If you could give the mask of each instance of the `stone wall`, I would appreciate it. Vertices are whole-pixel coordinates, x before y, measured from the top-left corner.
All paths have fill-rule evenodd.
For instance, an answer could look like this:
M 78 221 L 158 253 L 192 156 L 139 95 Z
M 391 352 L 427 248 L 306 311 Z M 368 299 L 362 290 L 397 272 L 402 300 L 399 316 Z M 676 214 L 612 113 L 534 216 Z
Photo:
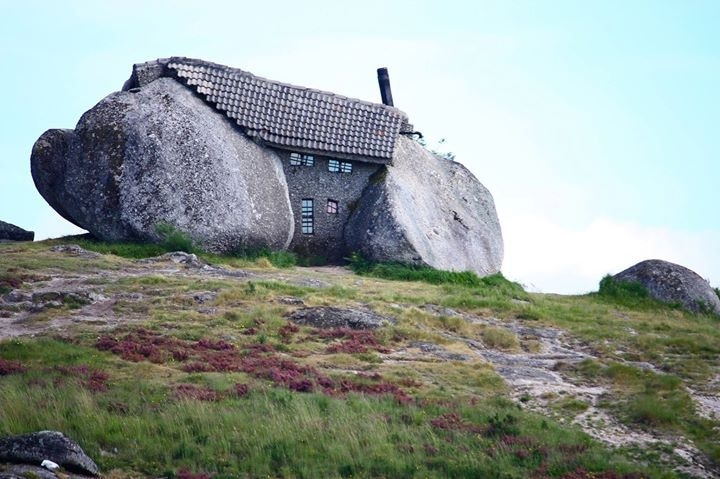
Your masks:
M 352 173 L 329 172 L 329 162 L 335 158 L 313 155 L 314 166 L 295 166 L 290 164 L 290 151 L 276 150 L 282 161 L 289 192 L 295 223 L 295 233 L 290 246 L 291 250 L 303 256 L 311 257 L 316 256 L 331 262 L 341 260 L 347 253 L 344 246 L 343 233 L 344 227 L 351 212 L 357 203 L 371 175 L 384 166 L 354 161 L 336 160 L 352 164 Z M 303 233 L 301 204 L 303 199 L 313 199 L 314 233 L 310 234 Z M 338 202 L 338 214 L 327 213 L 327 200 L 334 200 Z

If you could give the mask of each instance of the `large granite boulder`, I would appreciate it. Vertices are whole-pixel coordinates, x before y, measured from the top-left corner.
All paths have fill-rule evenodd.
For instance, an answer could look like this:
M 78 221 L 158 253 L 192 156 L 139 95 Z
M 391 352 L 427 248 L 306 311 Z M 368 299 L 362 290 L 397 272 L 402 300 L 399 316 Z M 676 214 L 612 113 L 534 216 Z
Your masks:
M 636 282 L 645 287 L 651 297 L 663 302 L 680 304 L 686 309 L 696 312 L 712 311 L 720 316 L 720 299 L 709 283 L 695 272 L 685 267 L 670 262 L 654 259 L 641 262 L 613 276 L 614 281 L 625 282 Z
M 34 232 L 25 230 L 12 224 L 0 221 L 0 241 L 33 241 L 34 237 Z
M 42 431 L 21 435 L 0 437 L 0 462 L 26 464 L 39 466 L 45 460 L 52 461 L 69 471 L 81 474 L 98 475 L 99 471 L 97 466 L 91 458 L 87 456 L 79 445 L 60 432 L 52 431 Z
M 375 261 L 394 261 L 418 265 L 426 265 L 445 270 L 472 271 L 482 276 L 499 272 L 503 258 L 503 241 L 499 222 L 491 193 L 461 164 L 438 157 L 408 138 L 399 137 L 392 163 L 374 177 L 350 218 L 344 232 L 348 250 L 358 252 L 367 259 Z
M 259 146 L 237 131 L 227 119 L 173 79 L 160 78 L 143 87 L 111 94 L 82 116 L 75 130 L 49 130 L 38 139 L 33 148 L 31 162 L 32 175 L 39 192 L 58 213 L 73 223 L 103 240 L 158 240 L 157 225 L 166 223 L 185 233 L 204 249 L 217 252 L 229 252 L 243 247 L 266 246 L 276 249 L 286 248 L 293 236 L 294 224 L 287 187 L 280 159 L 272 150 Z

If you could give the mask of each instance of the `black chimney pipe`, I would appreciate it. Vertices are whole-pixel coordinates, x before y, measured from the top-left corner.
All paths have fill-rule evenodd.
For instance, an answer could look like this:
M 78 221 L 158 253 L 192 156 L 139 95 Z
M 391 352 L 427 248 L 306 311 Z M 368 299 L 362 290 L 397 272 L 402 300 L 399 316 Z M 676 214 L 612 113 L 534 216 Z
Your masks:
M 378 80 L 382 101 L 383 104 L 390 106 L 394 106 L 390 84 L 389 76 L 387 68 L 383 67 L 377 69 Z

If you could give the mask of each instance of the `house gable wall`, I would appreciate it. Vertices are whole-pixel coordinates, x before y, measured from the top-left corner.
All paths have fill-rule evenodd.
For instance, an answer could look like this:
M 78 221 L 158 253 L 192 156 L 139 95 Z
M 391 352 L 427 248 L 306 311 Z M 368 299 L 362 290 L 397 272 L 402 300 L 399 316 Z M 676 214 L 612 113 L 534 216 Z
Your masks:
M 346 254 L 343 237 L 344 226 L 369 180 L 370 176 L 385 166 L 351 160 L 352 173 L 329 172 L 328 167 L 329 161 L 336 158 L 314 155 L 314 166 L 298 166 L 290 165 L 290 151 L 276 150 L 281 158 L 288 186 L 290 200 L 295 220 L 295 233 L 290 246 L 291 250 L 305 257 L 319 257 L 330 262 L 341 260 Z M 314 229 L 313 234 L 304 234 L 302 227 L 302 214 L 301 207 L 302 199 L 314 199 L 313 209 Z M 326 212 L 328 199 L 338 201 L 338 213 L 334 214 Z

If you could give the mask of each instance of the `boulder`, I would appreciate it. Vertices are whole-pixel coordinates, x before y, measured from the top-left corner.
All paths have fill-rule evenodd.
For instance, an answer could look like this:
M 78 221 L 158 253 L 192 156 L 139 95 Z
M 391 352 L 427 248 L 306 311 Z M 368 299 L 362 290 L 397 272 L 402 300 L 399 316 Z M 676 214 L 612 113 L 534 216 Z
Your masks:
M 238 132 L 231 122 L 196 96 L 192 91 L 170 78 L 160 78 L 143 87 L 111 94 L 82 116 L 75 130 L 48 130 L 34 144 L 31 160 L 32 176 L 39 192 L 60 215 L 99 238 L 110 241 L 156 241 L 160 239 L 156 229 L 159 224 L 168 224 L 185 233 L 203 249 L 216 252 L 228 252 L 245 247 L 264 246 L 276 249 L 286 248 L 293 236 L 294 221 L 281 162 L 277 154 L 256 144 Z
M 397 142 L 392 164 L 373 177 L 345 227 L 344 235 L 348 250 L 359 252 L 364 258 L 374 261 L 393 261 L 455 271 L 472 271 L 482 276 L 499 272 L 503 258 L 503 241 L 499 222 L 491 193 L 462 164 L 438 157 L 410 139 L 401 136 Z
M 42 467 L 29 465 L 11 465 L 2 473 L 0 473 L 0 479 L 12 479 L 16 478 L 21 479 L 58 479 L 57 475 L 49 470 Z
M 376 329 L 387 323 L 394 323 L 394 319 L 378 315 L 370 311 L 357 309 L 349 309 L 330 307 L 307 307 L 298 309 L 289 315 L 288 319 L 298 324 L 306 325 L 324 329 L 339 328 L 362 329 Z
M 685 309 L 696 312 L 712 311 L 720 316 L 720 299 L 709 283 L 695 272 L 685 267 L 670 262 L 654 259 L 641 262 L 613 276 L 614 280 L 621 282 L 636 282 L 645 287 L 651 297 L 663 302 L 681 304 Z
M 46 459 L 56 463 L 68 471 L 80 474 L 98 475 L 99 471 L 97 465 L 86 455 L 78 444 L 59 432 L 53 431 L 42 431 L 21 435 L 4 437 L 0 438 L 0 462 L 39 465 Z
M 0 241 L 34 241 L 34 232 L 25 230 L 12 224 L 0 221 Z

